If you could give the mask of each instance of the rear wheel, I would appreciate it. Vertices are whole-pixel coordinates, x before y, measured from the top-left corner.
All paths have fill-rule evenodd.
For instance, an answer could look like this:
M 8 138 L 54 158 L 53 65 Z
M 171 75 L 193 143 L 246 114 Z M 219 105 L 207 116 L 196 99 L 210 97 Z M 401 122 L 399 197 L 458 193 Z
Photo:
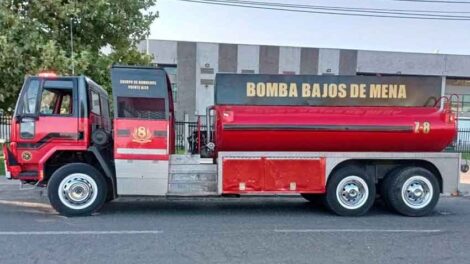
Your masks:
M 105 180 L 100 172 L 90 165 L 82 163 L 73 163 L 64 166 L 56 170 L 51 177 L 48 184 L 48 196 L 51 204 L 61 215 L 70 216 L 89 215 L 98 210 L 105 202 L 107 195 L 107 186 Z
M 439 184 L 435 175 L 427 169 L 419 167 L 408 167 L 400 170 L 393 175 L 384 182 L 387 202 L 392 209 L 403 215 L 410 216 L 423 216 L 431 213 L 438 201 L 439 197 Z
M 341 168 L 333 173 L 328 180 L 327 191 L 325 198 L 325 204 L 330 210 L 339 215 L 346 216 L 356 216 L 366 214 L 374 202 L 376 190 L 375 183 L 368 177 L 363 169 L 355 166 Z

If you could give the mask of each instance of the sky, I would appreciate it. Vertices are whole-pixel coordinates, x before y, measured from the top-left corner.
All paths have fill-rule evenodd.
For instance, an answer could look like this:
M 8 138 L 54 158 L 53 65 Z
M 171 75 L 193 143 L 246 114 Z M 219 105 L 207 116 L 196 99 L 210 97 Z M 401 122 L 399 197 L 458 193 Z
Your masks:
M 254 9 L 185 2 L 178 0 L 158 0 L 156 7 L 159 12 L 159 18 L 152 24 L 149 39 L 156 39 L 247 44 L 278 45 L 285 46 L 375 50 L 430 53 L 451 54 L 463 54 L 470 55 L 470 20 L 464 21 L 423 20 L 343 16 Z M 260 0 L 259 1 L 270 2 L 315 5 L 352 7 L 425 10 L 469 12 L 455 15 L 470 16 L 470 4 L 440 3 L 415 2 L 387 0 L 292 0 L 288 1 L 276 0 Z

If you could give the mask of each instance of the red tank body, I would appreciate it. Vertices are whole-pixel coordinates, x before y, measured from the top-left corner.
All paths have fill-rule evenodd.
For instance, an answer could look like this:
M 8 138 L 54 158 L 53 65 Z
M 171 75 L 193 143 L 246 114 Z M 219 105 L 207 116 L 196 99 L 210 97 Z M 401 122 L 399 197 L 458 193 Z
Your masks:
M 215 110 L 216 115 L 215 140 L 217 151 L 385 151 L 409 151 L 424 152 L 441 151 L 450 144 L 456 135 L 456 122 L 453 114 L 448 110 L 429 107 L 323 107 L 301 106 L 238 106 L 216 105 Z

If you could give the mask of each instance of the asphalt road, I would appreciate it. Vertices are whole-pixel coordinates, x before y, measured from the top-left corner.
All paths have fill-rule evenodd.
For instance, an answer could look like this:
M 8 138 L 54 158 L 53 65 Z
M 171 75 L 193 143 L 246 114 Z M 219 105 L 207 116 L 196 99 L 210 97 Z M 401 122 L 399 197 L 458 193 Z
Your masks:
M 321 208 L 312 206 L 300 198 L 276 198 L 172 199 L 121 199 L 106 205 L 99 213 L 91 217 L 67 218 L 57 215 L 48 204 L 40 190 L 18 192 L 17 186 L 0 182 L 0 264 L 22 263 L 223 263 L 470 263 L 470 197 L 442 197 L 433 216 L 418 218 L 401 217 L 388 211 L 379 203 L 367 216 L 352 218 L 334 216 Z

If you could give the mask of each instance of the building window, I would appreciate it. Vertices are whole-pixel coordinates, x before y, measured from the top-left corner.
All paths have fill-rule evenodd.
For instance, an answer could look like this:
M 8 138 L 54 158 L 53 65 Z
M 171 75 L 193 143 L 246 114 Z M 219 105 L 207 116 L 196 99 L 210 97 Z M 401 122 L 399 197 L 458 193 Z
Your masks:
M 448 94 L 445 96 L 452 97 L 452 109 L 453 111 L 457 111 L 457 110 L 461 113 L 465 112 L 466 113 L 470 113 L 470 94 L 453 94 L 453 96 L 449 94 Z M 454 96 L 457 95 L 458 97 L 458 99 Z
M 465 116 L 470 116 L 470 80 L 468 79 L 446 78 L 446 96 L 452 99 L 452 107 L 454 111 L 458 111 Z

